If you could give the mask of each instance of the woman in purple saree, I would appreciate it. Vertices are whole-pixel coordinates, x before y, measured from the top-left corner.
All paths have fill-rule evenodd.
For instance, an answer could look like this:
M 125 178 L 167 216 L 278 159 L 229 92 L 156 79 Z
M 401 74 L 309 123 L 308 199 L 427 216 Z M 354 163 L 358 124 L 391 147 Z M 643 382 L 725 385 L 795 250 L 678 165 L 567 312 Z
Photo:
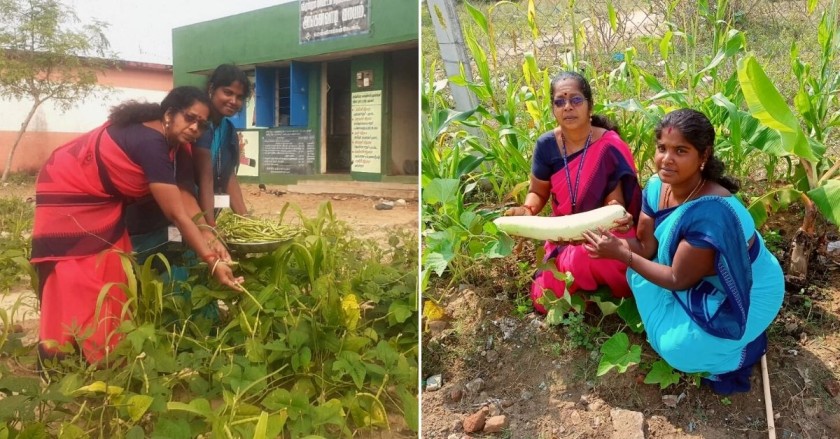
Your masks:
M 522 206 L 509 209 L 505 215 L 538 215 L 550 199 L 552 216 L 562 216 L 588 211 L 610 204 L 622 204 L 636 221 L 641 207 L 641 192 L 634 163 L 629 148 L 620 137 L 614 124 L 602 116 L 592 114 L 592 90 L 586 79 L 576 72 L 562 72 L 551 81 L 553 112 L 559 127 L 540 136 L 535 145 L 529 191 Z M 547 241 L 545 245 L 545 260 L 552 259 L 558 271 L 571 273 L 574 279 L 569 285 L 558 279 L 549 271 L 538 272 L 532 285 L 530 294 L 536 310 L 545 314 L 545 309 L 538 301 L 547 289 L 552 291 L 556 297 L 561 297 L 565 292 L 592 291 L 603 285 L 608 286 L 614 297 L 628 297 L 631 293 L 625 276 L 626 264 L 620 261 L 591 259 L 580 243 Z M 636 236 L 632 222 L 619 224 L 612 231 L 619 237 Z

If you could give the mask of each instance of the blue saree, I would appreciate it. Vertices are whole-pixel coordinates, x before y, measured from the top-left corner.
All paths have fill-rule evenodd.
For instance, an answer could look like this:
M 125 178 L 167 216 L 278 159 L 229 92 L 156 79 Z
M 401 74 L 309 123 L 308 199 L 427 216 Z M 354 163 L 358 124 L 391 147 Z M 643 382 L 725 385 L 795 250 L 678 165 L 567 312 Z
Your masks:
M 693 287 L 683 291 L 670 291 L 651 283 L 632 270 L 628 270 L 627 276 L 651 345 L 671 366 L 684 372 L 708 372 L 715 381 L 716 375 L 730 373 L 750 366 L 760 359 L 766 346 L 765 331 L 780 309 L 784 292 L 783 274 L 777 260 L 766 248 L 747 210 L 736 197 L 705 196 L 672 208 L 658 210 L 662 182 L 655 176 L 649 180 L 643 195 L 643 211 L 655 220 L 655 236 L 659 244 L 654 261 L 669 266 L 679 243 L 685 240 L 694 247 L 715 249 L 715 275 L 705 277 Z M 746 245 L 754 238 L 752 246 Z

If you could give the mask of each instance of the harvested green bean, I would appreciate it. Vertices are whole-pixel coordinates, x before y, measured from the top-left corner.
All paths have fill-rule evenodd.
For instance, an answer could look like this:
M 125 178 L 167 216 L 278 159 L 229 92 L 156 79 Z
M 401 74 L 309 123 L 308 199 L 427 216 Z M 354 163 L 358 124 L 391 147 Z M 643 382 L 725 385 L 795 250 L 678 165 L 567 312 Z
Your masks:
M 226 242 L 233 243 L 257 243 L 279 241 L 291 239 L 298 235 L 301 230 L 296 226 L 284 224 L 262 218 L 246 217 L 233 213 L 229 211 L 225 211 L 218 217 L 216 230 L 224 236 Z

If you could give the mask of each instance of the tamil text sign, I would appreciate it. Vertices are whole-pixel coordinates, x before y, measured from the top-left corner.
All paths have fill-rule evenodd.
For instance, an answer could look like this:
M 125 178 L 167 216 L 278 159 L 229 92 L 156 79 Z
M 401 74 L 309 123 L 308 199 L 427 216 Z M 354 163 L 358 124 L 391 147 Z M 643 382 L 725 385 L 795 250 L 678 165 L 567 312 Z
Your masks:
M 357 34 L 368 33 L 370 28 L 370 0 L 300 0 L 300 42 L 304 43 L 348 36 Z

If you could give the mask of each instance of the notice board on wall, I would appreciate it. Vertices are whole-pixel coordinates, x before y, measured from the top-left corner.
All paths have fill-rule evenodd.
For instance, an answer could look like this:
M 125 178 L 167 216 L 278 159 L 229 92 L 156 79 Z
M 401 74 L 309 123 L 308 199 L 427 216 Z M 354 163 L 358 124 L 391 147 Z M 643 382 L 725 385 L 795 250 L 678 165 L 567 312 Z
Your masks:
M 311 129 L 274 129 L 264 131 L 259 165 L 261 175 L 270 174 L 301 175 L 315 174 L 315 136 Z
M 373 91 L 352 93 L 351 112 L 351 157 L 352 161 L 351 172 L 381 173 L 382 149 L 382 90 Z

